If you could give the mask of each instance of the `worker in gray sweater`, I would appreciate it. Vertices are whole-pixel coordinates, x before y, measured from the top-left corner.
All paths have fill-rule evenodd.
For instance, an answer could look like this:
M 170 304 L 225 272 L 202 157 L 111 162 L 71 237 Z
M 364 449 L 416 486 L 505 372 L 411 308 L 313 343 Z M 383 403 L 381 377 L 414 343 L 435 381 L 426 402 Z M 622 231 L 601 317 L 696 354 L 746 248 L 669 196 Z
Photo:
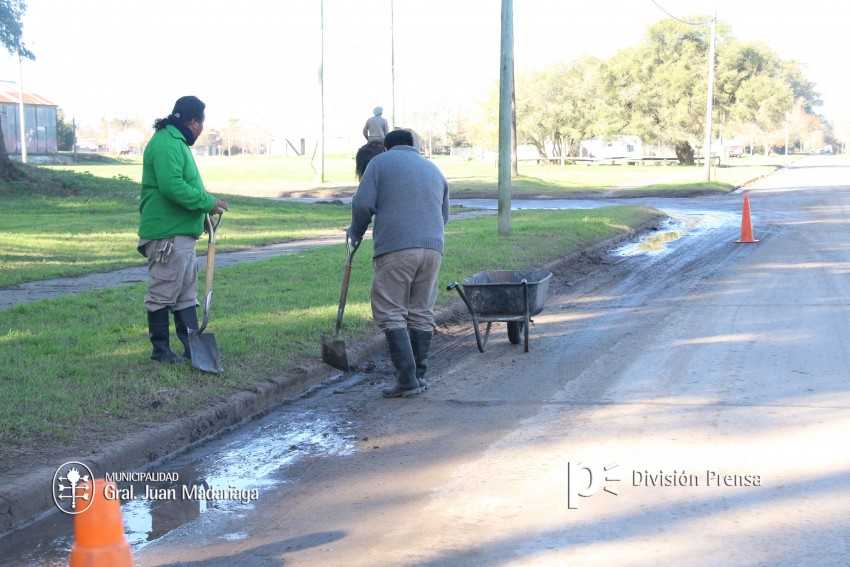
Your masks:
M 374 216 L 373 239 L 375 273 L 372 281 L 371 300 L 373 318 L 385 335 L 397 378 L 395 386 L 381 391 L 385 397 L 413 396 L 428 388 L 424 378 L 432 335 L 435 326 L 433 308 L 437 296 L 438 276 L 444 245 L 444 228 L 449 216 L 449 194 L 447 181 L 437 167 L 413 147 L 413 134 L 406 130 L 395 130 L 388 133 L 384 141 L 387 151 L 374 157 L 367 165 L 352 203 L 352 222 L 346 233 L 355 242 L 360 242 Z

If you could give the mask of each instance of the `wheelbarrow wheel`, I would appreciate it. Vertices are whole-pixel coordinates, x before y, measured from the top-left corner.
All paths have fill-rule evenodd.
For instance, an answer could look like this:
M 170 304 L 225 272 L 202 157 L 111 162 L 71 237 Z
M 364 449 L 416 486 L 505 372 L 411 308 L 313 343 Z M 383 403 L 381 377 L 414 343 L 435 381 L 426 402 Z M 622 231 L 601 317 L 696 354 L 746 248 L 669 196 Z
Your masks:
M 516 345 L 521 343 L 524 339 L 525 325 L 524 321 L 508 321 L 507 326 L 508 336 L 510 343 Z

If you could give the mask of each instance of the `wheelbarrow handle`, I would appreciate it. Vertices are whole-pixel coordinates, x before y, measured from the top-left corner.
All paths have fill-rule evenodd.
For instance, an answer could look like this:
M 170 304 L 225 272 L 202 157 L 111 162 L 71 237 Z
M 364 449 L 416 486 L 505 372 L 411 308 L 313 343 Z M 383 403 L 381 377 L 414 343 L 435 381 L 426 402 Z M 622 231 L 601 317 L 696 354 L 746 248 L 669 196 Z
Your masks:
M 490 330 L 492 323 L 488 322 L 484 336 L 482 337 L 479 330 L 479 319 L 473 307 L 463 290 L 462 286 L 457 283 L 459 282 L 452 282 L 446 287 L 447 291 L 455 289 L 466 306 L 472 318 L 475 335 L 478 348 L 481 353 L 485 352 Z

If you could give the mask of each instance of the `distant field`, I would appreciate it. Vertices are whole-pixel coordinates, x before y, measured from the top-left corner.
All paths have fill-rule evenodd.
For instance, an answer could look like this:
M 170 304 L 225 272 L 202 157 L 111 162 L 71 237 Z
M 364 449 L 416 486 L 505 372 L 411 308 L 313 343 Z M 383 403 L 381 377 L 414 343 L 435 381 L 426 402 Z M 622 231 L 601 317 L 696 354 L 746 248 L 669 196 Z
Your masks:
M 634 166 L 544 165 L 528 162 L 521 163 L 519 169 L 520 176 L 512 180 L 512 193 L 517 197 L 565 197 L 572 193 L 603 193 L 615 190 L 628 191 L 636 188 L 661 193 L 678 190 L 697 190 L 724 191 L 765 175 L 800 156 L 755 156 L 731 159 L 712 170 L 712 183 L 706 183 L 704 168 L 700 166 L 654 165 Z M 196 158 L 204 181 L 211 192 L 261 197 L 296 196 L 330 197 L 351 195 L 356 189 L 353 157 L 334 155 L 325 157 L 325 183 L 318 181 L 318 160 L 310 157 L 257 156 L 207 157 Z M 481 196 L 494 197 L 497 193 L 497 163 L 473 159 L 437 156 L 433 159 L 449 181 L 452 194 L 458 197 Z M 99 177 L 127 178 L 138 182 L 141 178 L 141 158 L 122 159 L 103 161 L 88 161 L 70 166 L 45 166 L 51 169 L 90 173 Z

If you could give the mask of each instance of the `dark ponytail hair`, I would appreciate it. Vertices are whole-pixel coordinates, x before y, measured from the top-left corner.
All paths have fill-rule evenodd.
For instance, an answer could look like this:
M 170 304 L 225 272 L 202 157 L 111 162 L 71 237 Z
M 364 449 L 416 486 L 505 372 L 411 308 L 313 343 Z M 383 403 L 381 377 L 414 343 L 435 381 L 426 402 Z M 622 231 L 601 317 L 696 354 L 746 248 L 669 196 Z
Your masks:
M 361 179 L 365 171 L 366 167 L 373 157 L 382 153 L 385 152 L 385 146 L 379 141 L 373 140 L 359 148 L 355 157 L 355 173 L 358 180 Z
M 176 101 L 171 114 L 164 118 L 156 119 L 153 124 L 154 130 L 160 130 L 169 125 L 185 124 L 194 119 L 204 120 L 205 105 L 201 100 L 194 96 L 183 96 Z

